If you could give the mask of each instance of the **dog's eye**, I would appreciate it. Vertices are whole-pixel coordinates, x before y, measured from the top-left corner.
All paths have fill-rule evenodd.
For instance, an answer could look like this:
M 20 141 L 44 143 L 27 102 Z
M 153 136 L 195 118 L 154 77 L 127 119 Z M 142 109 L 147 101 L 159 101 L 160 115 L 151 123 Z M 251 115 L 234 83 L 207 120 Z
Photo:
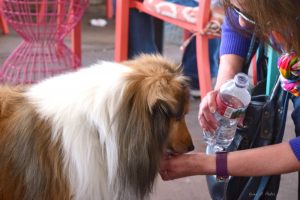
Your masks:
M 176 119 L 176 121 L 181 121 L 182 120 L 182 116 L 177 116 Z
M 176 121 L 181 121 L 185 116 L 185 114 L 181 114 L 183 115 L 177 116 L 175 117 Z

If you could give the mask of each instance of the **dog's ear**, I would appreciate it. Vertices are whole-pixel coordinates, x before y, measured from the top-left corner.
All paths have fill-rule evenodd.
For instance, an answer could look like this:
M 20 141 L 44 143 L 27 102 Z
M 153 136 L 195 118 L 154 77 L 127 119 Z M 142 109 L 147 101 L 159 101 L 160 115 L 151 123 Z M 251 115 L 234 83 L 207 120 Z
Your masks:
M 147 98 L 147 102 L 149 109 L 150 113 L 153 113 L 158 114 L 159 112 L 168 116 L 169 117 L 173 117 L 177 118 L 182 116 L 184 111 L 184 106 L 185 102 L 189 100 L 187 86 L 183 84 L 179 84 L 175 85 L 173 83 L 172 87 L 171 85 L 166 85 L 163 87 L 157 87 L 153 90 L 149 89 L 149 92 Z
M 151 110 L 152 120 L 153 118 L 152 125 L 153 132 L 154 134 L 155 132 L 154 137 L 156 137 L 156 141 L 159 143 L 159 147 L 162 147 L 165 142 L 166 141 L 168 136 L 167 134 L 169 131 L 169 126 L 170 117 L 172 114 L 172 110 L 167 102 L 160 100 L 159 100 L 152 106 Z
M 149 191 L 151 191 L 152 186 L 157 173 L 162 152 L 168 136 L 170 115 L 176 107 L 176 97 L 171 93 L 175 91 L 165 87 L 159 88 L 163 85 L 156 85 L 151 82 L 147 82 L 143 80 L 134 82 L 133 80 L 140 80 L 135 77 L 130 77 L 131 84 L 127 84 L 126 91 L 123 92 L 122 100 L 118 106 L 114 120 L 113 127 L 116 131 L 115 135 L 116 135 L 118 143 L 118 148 L 119 162 L 121 163 L 117 169 L 118 177 L 122 177 L 122 180 L 116 181 L 121 185 L 118 187 L 124 187 L 128 184 L 132 186 L 135 191 L 139 191 L 139 196 L 141 197 Z
M 171 84 L 164 80 L 161 81 L 156 83 L 154 83 L 158 85 L 155 87 L 151 87 L 148 89 L 147 100 L 147 104 L 149 108 L 149 112 L 153 113 L 155 108 L 157 112 L 159 110 L 164 113 L 169 114 L 174 113 L 178 104 L 178 97 L 179 99 L 182 94 L 182 90 L 183 91 L 182 85 L 179 85 L 175 87 L 170 85 Z
M 130 185 L 134 191 L 139 191 L 138 197 L 142 197 L 151 190 L 159 168 L 159 162 L 168 137 L 171 116 L 175 116 L 175 113 L 183 112 L 179 108 L 179 99 L 185 95 L 185 86 L 184 88 L 185 78 L 171 67 L 166 67 L 153 64 L 147 58 L 146 62 L 140 63 L 126 63 L 134 69 L 131 73 L 128 73 L 124 79 L 124 89 L 114 117 L 112 127 L 115 131 L 118 143 L 118 152 L 120 165 L 117 170 L 118 175 L 116 179 L 122 179 L 117 181 L 121 187 L 125 188 L 126 185 Z

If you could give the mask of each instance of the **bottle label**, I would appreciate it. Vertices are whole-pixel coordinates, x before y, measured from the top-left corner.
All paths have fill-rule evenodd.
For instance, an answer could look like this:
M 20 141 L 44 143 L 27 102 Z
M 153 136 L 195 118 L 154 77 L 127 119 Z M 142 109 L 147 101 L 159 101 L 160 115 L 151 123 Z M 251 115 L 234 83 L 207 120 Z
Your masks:
M 244 116 L 246 109 L 247 108 L 241 107 L 239 106 L 242 106 L 237 104 L 241 104 L 235 101 L 231 101 L 231 104 L 229 103 L 224 102 L 221 98 L 219 94 L 218 94 L 216 99 L 217 107 L 217 112 L 221 115 L 225 117 L 231 119 L 235 119 Z

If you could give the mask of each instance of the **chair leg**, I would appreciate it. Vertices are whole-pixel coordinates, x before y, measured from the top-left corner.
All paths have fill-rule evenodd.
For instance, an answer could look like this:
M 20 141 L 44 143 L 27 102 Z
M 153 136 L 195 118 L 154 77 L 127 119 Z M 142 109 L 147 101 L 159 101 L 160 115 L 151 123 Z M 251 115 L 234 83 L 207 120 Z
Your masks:
M 9 31 L 8 26 L 6 22 L 0 14 L 0 27 L 2 30 L 2 34 L 5 35 L 9 33 Z
M 72 39 L 72 51 L 74 52 L 75 56 L 73 58 L 73 68 L 76 69 L 81 65 L 82 58 L 81 51 L 81 20 L 74 28 L 72 31 L 71 37 Z M 78 65 L 76 61 L 77 57 L 79 59 L 79 63 Z
M 196 46 L 197 60 L 198 72 L 199 86 L 202 99 L 212 88 L 211 83 L 210 63 L 209 60 L 208 37 L 204 36 L 197 34 L 196 39 Z
M 116 0 L 116 19 L 115 38 L 115 60 L 116 62 L 120 62 L 124 60 L 127 60 L 128 56 L 128 48 L 129 18 L 129 0 Z
M 163 53 L 163 49 L 164 33 L 164 23 L 163 21 L 156 18 L 154 18 L 153 21 L 154 21 L 155 37 L 155 43 L 157 47 L 158 51 L 158 52 L 162 54 Z
M 37 18 L 38 16 L 37 22 L 38 20 L 38 24 L 40 24 L 47 20 L 47 17 L 45 16 L 47 12 L 48 5 L 48 1 L 46 0 L 42 0 L 39 7 L 38 15 Z
M 107 19 L 112 19 L 113 17 L 113 1 L 111 0 L 106 0 L 106 15 Z

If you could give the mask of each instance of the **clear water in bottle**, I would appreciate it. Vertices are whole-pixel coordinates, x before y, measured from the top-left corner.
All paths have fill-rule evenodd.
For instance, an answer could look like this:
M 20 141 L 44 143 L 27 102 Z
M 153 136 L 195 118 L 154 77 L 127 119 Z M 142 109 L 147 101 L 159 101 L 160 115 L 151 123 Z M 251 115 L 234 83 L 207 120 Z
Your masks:
M 203 139 L 207 145 L 211 146 L 215 145 L 216 141 L 216 134 L 214 132 L 204 131 L 203 129 Z
M 220 115 L 220 113 L 225 112 L 220 110 L 214 114 L 215 117 L 218 123 L 218 127 L 215 133 L 216 137 L 215 147 L 215 151 L 221 151 L 227 148 L 231 143 L 234 137 L 237 128 L 238 118 L 244 110 L 245 107 L 241 100 L 234 96 L 233 96 L 226 94 L 222 94 L 222 96 L 217 98 L 221 98 L 219 103 L 217 104 L 224 104 L 218 108 L 220 109 L 223 106 L 225 106 L 232 111 L 229 118 L 224 116 Z M 229 112 L 228 110 L 227 115 L 229 115 L 230 110 Z
M 248 78 L 247 74 L 239 73 L 231 80 L 222 85 L 222 86 L 216 100 L 217 110 L 214 114 L 218 124 L 218 129 L 214 132 L 203 132 L 204 139 L 210 148 L 214 149 L 215 152 L 225 150 L 231 143 L 234 137 L 237 128 L 237 124 L 239 119 L 242 115 L 250 102 L 251 96 L 247 88 L 249 84 Z

